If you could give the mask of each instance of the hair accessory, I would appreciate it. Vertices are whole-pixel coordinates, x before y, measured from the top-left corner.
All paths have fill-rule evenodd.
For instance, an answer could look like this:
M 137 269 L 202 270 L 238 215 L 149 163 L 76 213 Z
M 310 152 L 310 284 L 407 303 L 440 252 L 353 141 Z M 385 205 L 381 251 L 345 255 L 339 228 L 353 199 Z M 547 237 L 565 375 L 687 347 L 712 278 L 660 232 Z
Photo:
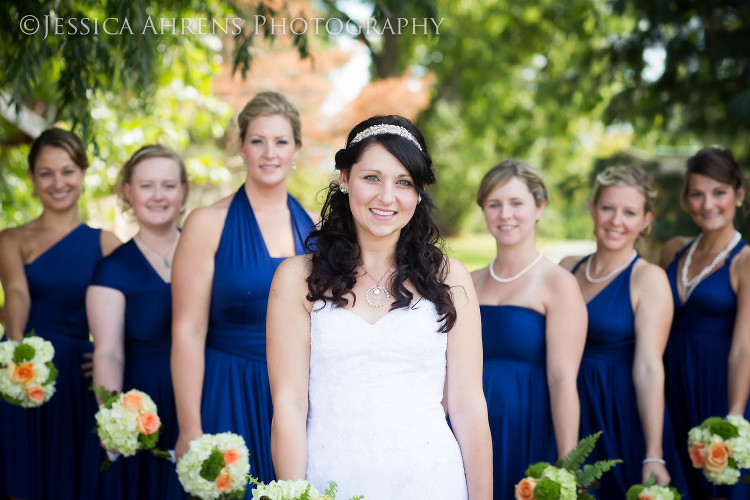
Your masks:
M 642 464 L 653 463 L 658 463 L 664 465 L 666 465 L 666 461 L 664 459 L 658 458 L 645 458 L 642 462 Z
M 420 151 L 422 151 L 422 147 L 417 140 L 408 130 L 401 126 L 390 124 L 376 124 L 358 133 L 351 141 L 347 147 L 351 146 L 371 136 L 387 134 L 397 135 L 414 143 Z
M 417 204 L 421 203 L 422 199 L 421 195 L 418 195 L 417 202 Z
M 341 187 L 340 185 L 340 189 L 341 193 L 346 194 L 347 194 L 347 189 L 346 187 L 342 185 Z
M 532 262 L 519 272 L 515 275 L 509 278 L 502 278 L 496 275 L 493 269 L 496 258 L 493 258 L 489 266 L 489 272 L 492 278 L 497 281 L 501 283 L 506 283 L 511 282 L 517 279 L 527 272 L 537 264 L 543 255 L 542 252 L 538 252 L 537 256 Z

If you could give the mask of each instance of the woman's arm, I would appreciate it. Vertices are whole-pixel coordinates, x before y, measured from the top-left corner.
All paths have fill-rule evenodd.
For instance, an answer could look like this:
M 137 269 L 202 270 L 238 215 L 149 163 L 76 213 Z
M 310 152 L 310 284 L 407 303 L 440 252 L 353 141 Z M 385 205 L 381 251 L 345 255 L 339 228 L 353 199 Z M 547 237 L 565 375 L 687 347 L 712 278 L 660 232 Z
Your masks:
M 3 316 L 5 331 L 8 339 L 18 341 L 22 340 L 28 319 L 31 303 L 23 259 L 21 252 L 21 245 L 19 229 L 14 228 L 3 231 L 0 235 L 0 280 L 5 296 L 5 302 L 3 310 Z
M 305 279 L 309 272 L 307 268 L 308 256 L 300 256 L 287 259 L 278 267 L 270 288 L 267 321 L 267 361 L 273 408 L 271 439 L 272 458 L 277 479 L 304 479 L 306 475 L 307 459 L 306 424 L 308 409 L 308 390 L 310 355 L 310 304 L 305 298 L 307 291 Z
M 728 361 L 728 382 L 729 414 L 744 415 L 750 389 L 750 253 L 744 252 L 738 256 L 735 264 L 738 278 L 737 297 L 737 312 L 735 321 L 732 341 Z
M 179 429 L 178 441 L 175 446 L 175 452 L 178 459 L 187 451 L 189 442 L 202 434 L 202 427 L 200 409 L 204 371 L 205 342 L 207 333 L 214 268 L 214 259 L 223 224 L 218 210 L 212 207 L 195 209 L 186 220 L 173 261 L 171 286 L 173 306 L 171 367 Z
M 673 303 L 670 287 L 664 270 L 655 265 L 642 262 L 636 264 L 632 275 L 631 290 L 635 312 L 635 351 L 632 374 L 646 449 L 644 458 L 663 459 L 662 441 L 663 437 L 664 405 L 664 370 L 662 358 L 667 341 L 673 316 Z M 671 479 L 665 465 L 657 462 L 649 462 L 642 465 L 642 482 L 646 482 L 652 473 L 658 485 L 668 485 Z M 670 464 L 676 468 L 680 464 Z
M 88 321 L 94 341 L 93 365 L 93 386 L 102 387 L 108 390 L 121 392 L 123 388 L 124 358 L 124 332 L 125 298 L 122 292 L 116 289 L 102 286 L 92 285 L 87 288 L 86 299 L 86 308 Z
M 546 312 L 546 355 L 547 381 L 549 389 L 551 410 L 558 453 L 558 457 L 563 457 L 576 446 L 578 439 L 580 412 L 580 405 L 577 388 L 577 375 L 586 339 L 587 321 L 587 309 L 574 275 L 558 267 L 546 278 L 549 285 Z
M 469 495 L 470 500 L 491 499 L 493 494 L 492 447 L 486 403 L 482 385 L 483 357 L 481 337 L 481 321 L 478 303 L 471 277 L 463 264 L 453 259 L 449 259 L 450 270 L 446 281 L 451 287 L 453 301 L 457 314 L 456 322 L 447 335 L 447 367 L 444 399 L 452 427 L 462 454 Z

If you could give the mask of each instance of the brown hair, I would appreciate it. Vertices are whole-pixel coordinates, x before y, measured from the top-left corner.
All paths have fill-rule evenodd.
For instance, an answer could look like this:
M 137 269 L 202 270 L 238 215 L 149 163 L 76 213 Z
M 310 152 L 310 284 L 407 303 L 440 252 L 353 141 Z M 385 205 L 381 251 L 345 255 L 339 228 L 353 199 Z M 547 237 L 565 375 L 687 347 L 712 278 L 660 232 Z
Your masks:
M 528 164 L 518 159 L 508 159 L 492 167 L 484 176 L 480 183 L 476 198 L 478 205 L 482 208 L 489 195 L 497 188 L 504 185 L 513 178 L 518 178 L 525 182 L 534 199 L 536 206 L 539 207 L 548 200 L 547 191 L 544 183 L 538 172 Z
M 301 129 L 301 123 L 298 111 L 283 95 L 276 92 L 266 91 L 258 94 L 250 101 L 245 106 L 238 116 L 239 135 L 240 139 L 244 141 L 246 132 L 249 124 L 252 120 L 261 116 L 280 115 L 288 119 L 292 127 L 294 139 L 297 146 L 302 146 Z
M 688 159 L 686 172 L 683 183 L 681 197 L 681 201 L 684 205 L 687 199 L 689 179 L 691 174 L 698 174 L 706 176 L 718 182 L 730 185 L 737 195 L 740 188 L 744 187 L 744 178 L 741 167 L 735 158 L 733 152 L 729 149 L 724 149 L 716 147 L 708 147 L 700 150 Z
M 88 168 L 89 164 L 84 145 L 79 136 L 72 132 L 55 127 L 43 131 L 40 135 L 33 143 L 29 152 L 28 159 L 29 170 L 34 174 L 37 159 L 42 150 L 46 147 L 53 147 L 60 148 L 66 151 L 73 161 L 75 165 L 84 170 Z
M 138 149 L 126 162 L 121 168 L 118 177 L 118 196 L 127 211 L 132 205 L 124 194 L 124 185 L 131 183 L 133 174 L 136 166 L 146 159 L 155 158 L 166 158 L 175 161 L 179 167 L 180 173 L 180 181 L 185 187 L 185 194 L 183 198 L 183 205 L 187 198 L 188 190 L 188 178 L 185 165 L 181 157 L 171 149 L 165 146 L 156 144 L 145 145 Z

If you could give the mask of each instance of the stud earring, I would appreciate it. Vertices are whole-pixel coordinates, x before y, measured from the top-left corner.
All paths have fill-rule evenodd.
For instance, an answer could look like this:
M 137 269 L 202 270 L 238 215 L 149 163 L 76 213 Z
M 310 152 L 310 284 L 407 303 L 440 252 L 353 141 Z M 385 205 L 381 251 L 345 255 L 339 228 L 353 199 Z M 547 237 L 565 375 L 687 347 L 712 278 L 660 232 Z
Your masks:
M 743 203 L 741 200 L 739 200 L 736 202 L 736 206 L 738 207 L 741 207 Z
M 421 195 L 418 195 L 417 204 L 420 204 L 422 200 L 422 199 Z
M 340 189 L 341 193 L 346 194 L 347 194 L 347 188 L 344 186 L 340 186 Z

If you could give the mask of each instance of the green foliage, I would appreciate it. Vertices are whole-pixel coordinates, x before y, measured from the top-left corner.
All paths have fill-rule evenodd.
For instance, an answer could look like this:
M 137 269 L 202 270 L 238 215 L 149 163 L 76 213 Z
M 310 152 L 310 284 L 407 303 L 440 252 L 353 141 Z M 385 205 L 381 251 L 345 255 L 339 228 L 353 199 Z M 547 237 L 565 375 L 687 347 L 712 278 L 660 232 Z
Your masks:
M 535 500 L 557 500 L 560 498 L 561 486 L 554 481 L 544 478 L 538 481 L 534 489 L 534 496 Z
M 537 479 L 541 478 L 543 472 L 546 468 L 551 466 L 551 464 L 547 462 L 539 462 L 529 466 L 525 471 L 525 475 L 532 478 Z
M 626 494 L 626 500 L 639 500 L 639 494 L 644 490 L 644 485 L 639 484 L 631 486 L 627 491 Z
M 45 366 L 49 369 L 49 374 L 47 379 L 44 383 L 45 385 L 55 381 L 58 375 L 58 370 L 54 364 L 53 361 L 49 361 L 45 363 Z
M 607 472 L 622 461 L 621 459 L 616 459 L 614 460 L 602 460 L 598 461 L 593 464 L 588 464 L 584 465 L 583 470 L 576 470 L 576 480 L 579 485 L 584 488 L 590 488 L 595 482 L 595 481 L 601 478 L 603 474 Z
M 201 467 L 200 476 L 208 481 L 212 482 L 216 480 L 225 464 L 224 457 L 221 451 L 216 448 L 214 448 L 208 458 L 205 459 Z
M 118 399 L 120 395 L 120 391 L 110 391 L 102 387 L 98 386 L 94 386 L 90 388 L 96 395 L 104 408 L 111 409 L 114 404 Z
M 33 359 L 35 353 L 35 349 L 30 345 L 22 343 L 15 347 L 13 354 L 13 358 L 15 363 L 21 363 Z
M 139 449 L 145 450 L 149 450 L 155 447 L 160 435 L 160 430 L 151 434 L 147 435 L 139 433 L 138 435 Z
M 570 471 L 577 471 L 591 452 L 592 452 L 603 431 L 599 431 L 591 435 L 585 437 L 580 440 L 574 449 L 569 452 L 561 461 L 559 466 Z
M 719 417 L 710 417 L 704 421 L 701 425 L 702 428 L 707 429 L 713 434 L 720 436 L 725 441 L 739 436 L 739 431 L 734 425 L 727 421 L 726 421 Z

